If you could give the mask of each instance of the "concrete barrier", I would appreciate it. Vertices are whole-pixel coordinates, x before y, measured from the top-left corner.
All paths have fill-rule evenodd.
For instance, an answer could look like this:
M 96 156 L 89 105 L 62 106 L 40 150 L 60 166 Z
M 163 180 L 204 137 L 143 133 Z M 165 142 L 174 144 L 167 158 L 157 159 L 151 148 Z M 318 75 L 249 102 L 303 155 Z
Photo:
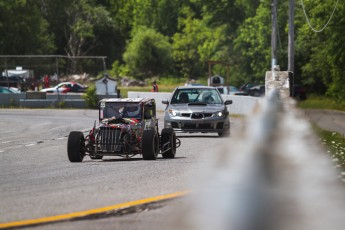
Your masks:
M 44 108 L 48 107 L 53 108 L 87 108 L 87 104 L 86 104 L 82 93 L 53 94 L 47 94 L 43 92 L 25 92 L 27 93 L 13 94 L 0 94 L 0 107 L 3 106 L 7 107 L 10 106 L 17 106 L 29 108 Z M 104 98 L 117 98 L 117 95 L 97 95 L 99 101 Z
M 26 92 L 26 99 L 46 99 L 47 94 L 45 93 L 47 92 L 34 92 L 28 91 L 30 92 Z
M 19 106 L 19 101 L 26 98 L 26 94 L 24 93 L 20 93 L 18 94 L 0 94 L 0 107 L 7 106 L 5 107 L 12 106 Z

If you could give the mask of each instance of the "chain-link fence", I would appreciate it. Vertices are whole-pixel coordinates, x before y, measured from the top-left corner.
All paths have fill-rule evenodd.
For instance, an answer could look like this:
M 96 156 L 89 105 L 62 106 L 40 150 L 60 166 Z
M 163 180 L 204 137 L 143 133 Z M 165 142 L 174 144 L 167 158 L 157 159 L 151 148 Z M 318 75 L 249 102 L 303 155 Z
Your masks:
M 80 56 L 72 57 L 60 55 L 0 55 L 0 65 L 1 71 L 0 82 L 0 86 L 11 87 L 15 87 L 21 89 L 22 91 L 33 90 L 37 90 L 48 86 L 55 85 L 63 81 L 77 81 L 81 83 L 85 83 L 91 79 L 96 77 L 100 72 L 105 71 L 106 67 L 106 56 Z M 48 84 L 43 81 L 48 78 Z

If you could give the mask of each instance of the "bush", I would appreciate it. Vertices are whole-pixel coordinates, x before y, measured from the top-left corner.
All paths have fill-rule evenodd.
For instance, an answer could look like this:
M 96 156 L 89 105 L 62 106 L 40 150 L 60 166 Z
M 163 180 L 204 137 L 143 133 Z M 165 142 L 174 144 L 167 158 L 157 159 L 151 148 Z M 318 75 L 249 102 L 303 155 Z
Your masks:
M 96 94 L 96 87 L 94 86 L 90 86 L 86 91 L 86 92 L 83 96 L 83 98 L 85 101 L 88 107 L 88 108 L 95 109 L 97 108 L 98 102 L 98 98 Z

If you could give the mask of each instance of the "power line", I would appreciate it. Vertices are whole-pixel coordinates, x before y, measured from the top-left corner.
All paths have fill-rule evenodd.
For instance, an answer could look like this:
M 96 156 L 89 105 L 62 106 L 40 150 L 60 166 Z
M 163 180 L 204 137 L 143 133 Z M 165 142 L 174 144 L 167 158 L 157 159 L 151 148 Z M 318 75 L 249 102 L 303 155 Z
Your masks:
M 331 20 L 333 16 L 337 6 L 339 0 L 337 0 L 336 4 L 335 5 L 332 13 L 330 17 L 327 22 L 322 29 L 318 30 L 317 30 L 312 26 L 306 13 L 305 7 L 303 1 L 304 0 L 299 1 L 301 2 L 302 8 L 306 19 L 309 26 L 313 31 L 319 33 L 317 32 L 321 32 L 327 27 Z

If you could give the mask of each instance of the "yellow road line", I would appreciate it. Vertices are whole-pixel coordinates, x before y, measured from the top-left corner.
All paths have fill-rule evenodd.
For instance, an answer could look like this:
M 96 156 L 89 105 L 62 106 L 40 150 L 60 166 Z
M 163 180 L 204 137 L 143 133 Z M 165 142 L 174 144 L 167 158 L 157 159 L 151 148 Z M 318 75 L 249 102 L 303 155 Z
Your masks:
M 108 211 L 112 211 L 119 210 L 130 207 L 139 205 L 148 204 L 152 202 L 156 202 L 166 200 L 183 196 L 189 192 L 185 191 L 183 192 L 179 192 L 153 197 L 147 198 L 140 200 L 132 201 L 120 204 L 113 205 L 100 208 L 77 212 L 72 213 L 40 218 L 13 222 L 4 223 L 0 223 L 0 228 L 7 228 L 24 226 L 54 222 L 80 217 L 88 216 L 88 215 L 104 213 Z

